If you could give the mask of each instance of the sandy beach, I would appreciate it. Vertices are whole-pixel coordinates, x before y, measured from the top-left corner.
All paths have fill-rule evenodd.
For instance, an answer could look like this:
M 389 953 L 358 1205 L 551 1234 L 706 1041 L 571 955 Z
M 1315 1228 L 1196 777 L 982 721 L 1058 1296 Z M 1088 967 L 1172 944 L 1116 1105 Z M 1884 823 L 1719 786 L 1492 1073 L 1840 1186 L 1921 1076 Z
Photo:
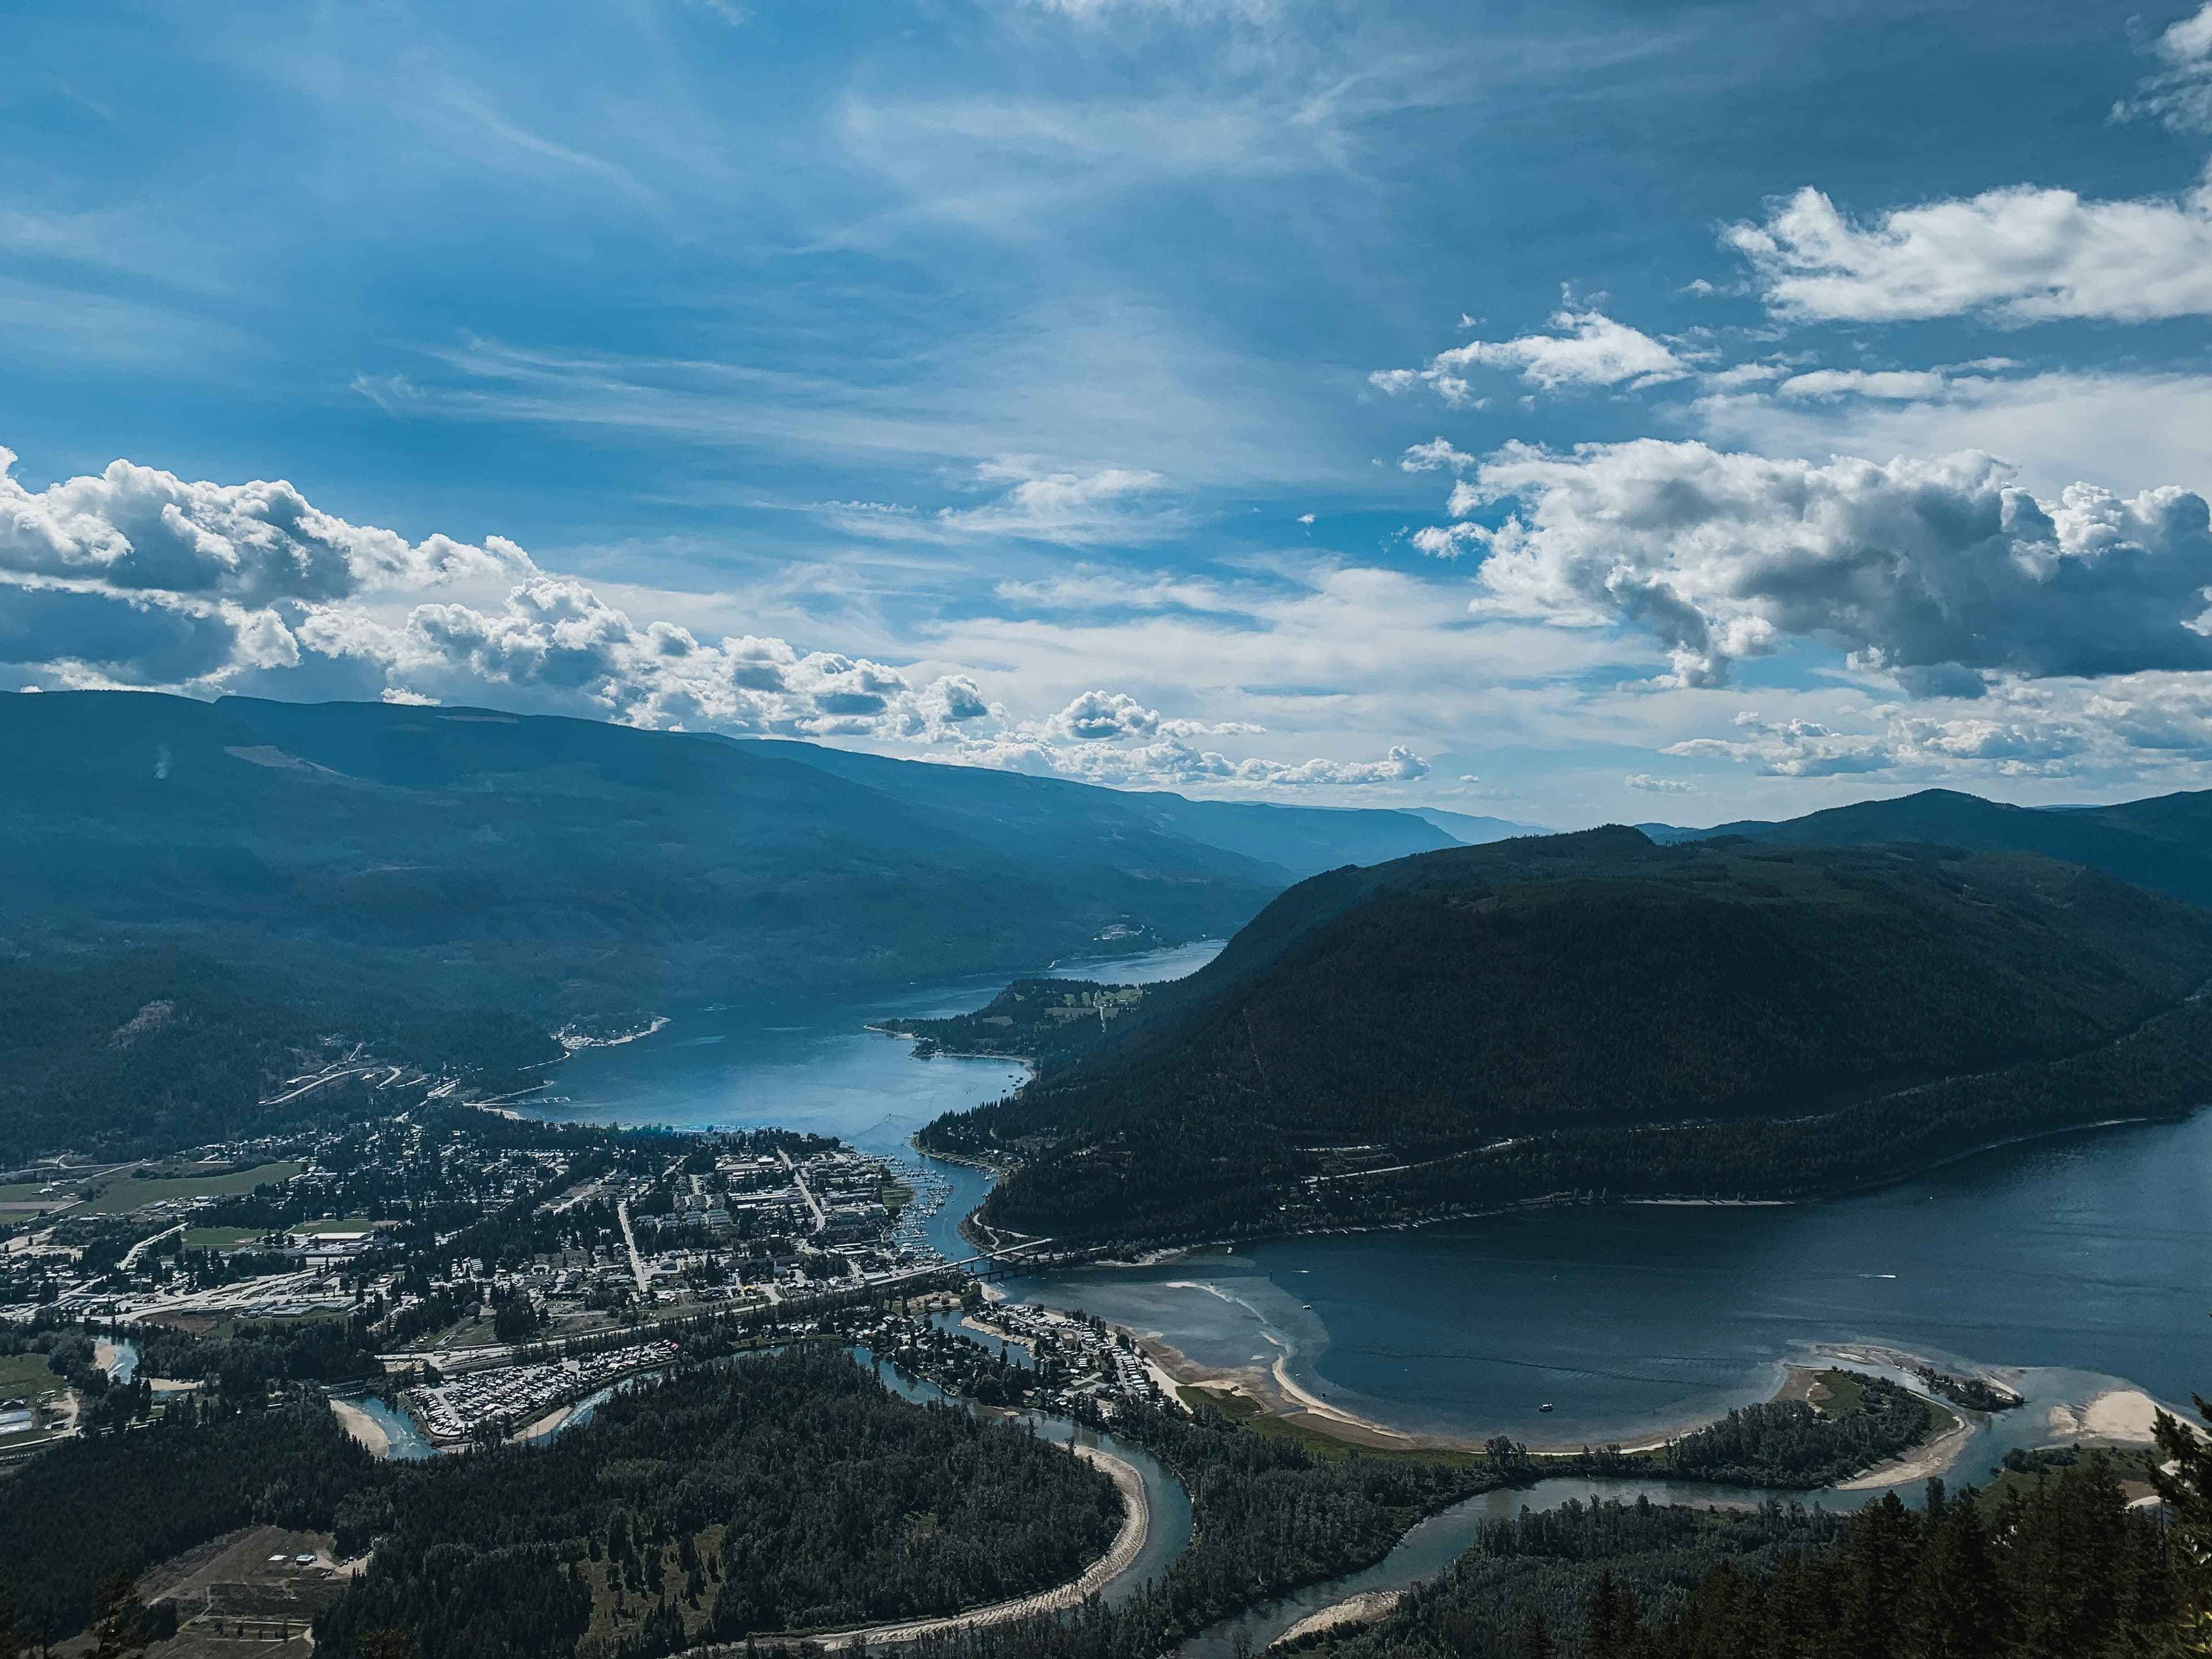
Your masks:
M 2048 1426 L 2054 1441 L 2147 1447 L 2154 1443 L 2154 1422 L 2161 1407 L 2152 1397 L 2136 1389 L 2112 1389 L 2097 1395 L 2081 1407 L 2062 1406 L 2052 1407 L 2048 1413 Z
M 379 1459 L 388 1457 L 391 1450 L 389 1437 L 384 1427 L 355 1402 L 333 1398 L 330 1403 L 333 1413 L 347 1434 Z
M 1833 1490 L 1855 1492 L 1915 1485 L 1949 1471 L 1972 1437 L 1972 1427 L 1966 1419 L 1936 1401 L 1928 1400 L 1930 1409 L 1948 1419 L 1948 1426 L 1902 1456 L 1880 1465 L 1861 1475 L 1838 1484 Z

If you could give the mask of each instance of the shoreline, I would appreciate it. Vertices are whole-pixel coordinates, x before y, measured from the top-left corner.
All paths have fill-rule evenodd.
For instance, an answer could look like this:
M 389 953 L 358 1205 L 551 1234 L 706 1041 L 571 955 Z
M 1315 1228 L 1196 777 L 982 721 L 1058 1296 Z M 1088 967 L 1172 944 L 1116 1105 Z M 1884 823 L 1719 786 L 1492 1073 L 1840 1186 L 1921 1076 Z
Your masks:
M 331 1408 L 344 1431 L 374 1457 L 380 1461 L 389 1460 L 392 1451 L 390 1436 L 383 1426 L 353 1401 L 333 1397 L 330 1401 Z
M 1127 1268 L 1162 1265 L 1199 1252 L 1294 1239 L 1411 1231 L 1551 1208 L 1609 1206 L 1765 1209 L 1816 1205 L 1894 1186 L 1986 1153 L 2063 1136 L 2154 1124 L 2185 1122 L 2206 1107 L 2193 1106 L 2173 1112 L 2143 1114 L 2053 1127 L 1982 1143 L 1912 1167 L 1784 1198 L 1715 1198 L 1692 1194 L 1599 1195 L 1560 1192 L 1413 1218 L 1260 1230 L 1181 1243 L 1139 1245 L 1129 1256 L 1101 1258 L 1081 1265 L 1098 1268 Z M 1002 1179 L 1016 1168 L 932 1152 L 924 1154 L 984 1170 Z
M 1481 1455 L 1486 1449 L 1485 1436 L 1414 1433 L 1322 1401 L 1288 1376 L 1286 1355 L 1265 1366 L 1210 1367 L 1194 1361 L 1161 1339 L 1131 1333 L 1149 1369 L 1171 1398 L 1184 1399 L 1183 1389 L 1195 1389 L 1249 1402 L 1249 1412 L 1231 1411 L 1242 1422 L 1272 1421 L 1351 1449 L 1407 1454 Z M 1913 1486 L 1953 1470 L 1980 1431 L 1982 1417 L 1938 1396 L 1914 1373 L 1934 1364 L 1923 1356 L 1866 1344 L 1808 1344 L 1812 1361 L 1783 1360 L 1781 1378 L 1763 1403 L 1797 1401 L 1809 1403 L 1817 1376 L 1824 1369 L 1849 1367 L 1887 1373 L 1930 1408 L 1929 1433 L 1905 1451 L 1820 1491 L 1851 1493 Z M 2115 1386 L 2100 1390 L 2081 1406 L 2051 1409 L 2050 1443 L 2124 1448 L 2151 1443 L 2150 1424 L 2163 1406 L 2138 1389 Z M 1660 1451 L 1669 1442 L 1711 1425 L 1715 1419 L 1700 1417 L 1617 1448 L 1629 1455 Z M 1595 1442 L 1527 1445 L 1534 1457 L 1571 1457 Z M 1707 1484 L 1656 1468 L 1650 1474 L 1689 1485 Z M 2001 1376 L 1996 1367 L 1972 1366 L 1968 1372 L 1988 1380 Z
M 1151 1532 L 1151 1507 L 1136 1467 L 1095 1447 L 1072 1446 L 1073 1455 L 1107 1473 L 1122 1498 L 1125 1510 L 1121 1525 L 1109 1548 L 1076 1579 L 1024 1596 L 951 1614 L 838 1632 L 805 1634 L 799 1638 L 812 1650 L 833 1652 L 910 1643 L 925 1637 L 998 1624 L 1077 1607 L 1091 1597 L 1100 1595 L 1138 1561 Z M 678 1650 L 684 1659 L 731 1659 L 754 1645 L 750 1640 L 743 1645 L 709 1644 Z

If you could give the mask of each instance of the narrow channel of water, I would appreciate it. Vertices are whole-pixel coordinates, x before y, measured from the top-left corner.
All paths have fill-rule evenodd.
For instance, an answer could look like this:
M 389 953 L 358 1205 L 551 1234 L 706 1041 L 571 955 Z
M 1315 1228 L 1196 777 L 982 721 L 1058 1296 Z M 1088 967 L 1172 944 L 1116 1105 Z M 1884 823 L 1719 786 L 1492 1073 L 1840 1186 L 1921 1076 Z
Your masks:
M 1148 1508 L 1148 1528 L 1144 1546 L 1130 1565 L 1105 1585 L 1101 1595 L 1109 1606 L 1117 1606 L 1138 1593 L 1147 1582 L 1162 1577 L 1188 1544 L 1194 1523 L 1189 1499 L 1181 1483 L 1146 1449 L 1112 1435 L 1048 1413 L 993 1411 L 950 1395 L 924 1378 L 903 1376 L 886 1362 L 873 1367 L 884 1386 L 913 1402 L 951 1405 L 983 1416 L 1026 1425 L 1041 1438 L 1057 1443 L 1093 1447 L 1131 1464 L 1139 1474 Z M 873 1357 L 865 1349 L 855 1349 L 865 1363 L 873 1364 Z
M 1162 1339 L 1199 1364 L 1224 1371 L 1273 1372 L 1335 1405 L 1408 1433 L 1480 1437 L 1502 1431 L 1537 1446 L 1650 1440 L 1771 1395 L 1787 1363 L 1826 1363 L 1814 1345 L 1844 1342 L 1901 1349 L 1961 1369 L 1992 1366 L 2030 1397 L 2021 1410 L 1983 1420 L 1948 1479 L 1976 1481 L 2012 1447 L 2051 1443 L 2057 1413 L 2133 1387 L 2171 1405 L 2212 1384 L 2212 1324 L 2197 1284 L 2212 1248 L 2212 1112 L 2185 1122 L 2108 1130 L 1996 1151 L 1893 1187 L 1826 1203 L 1785 1206 L 1607 1206 L 1533 1212 L 1413 1231 L 1285 1239 L 1194 1254 L 1150 1269 L 1085 1271 L 1011 1286 L 1022 1299 L 1079 1308 Z M 684 1012 L 652 1040 L 579 1054 L 562 1069 L 544 1115 L 701 1127 L 778 1124 L 837 1134 L 871 1151 L 913 1157 L 905 1141 L 923 1121 L 1006 1093 L 1025 1073 L 1006 1061 L 911 1059 L 908 1044 L 864 1030 L 868 1020 L 972 1011 L 1000 988 L 995 978 L 839 1004 Z M 1562 1481 L 1480 1498 L 1421 1524 L 1378 1566 L 1308 1590 L 1194 1640 L 1190 1659 L 1230 1654 L 1240 1624 L 1259 1646 L 1310 1612 L 1368 1589 L 1397 1589 L 1442 1569 L 1486 1518 L 1592 1495 L 1694 1504 L 1757 1502 L 1777 1495 L 1662 1483 Z M 969 1253 L 954 1230 L 991 1186 L 983 1172 L 931 1161 L 951 1190 L 925 1233 L 950 1260 Z M 1211 959 L 1212 945 L 1061 970 L 1109 981 L 1176 978 Z M 1868 1494 L 1826 1492 L 1817 1502 L 1851 1508 Z

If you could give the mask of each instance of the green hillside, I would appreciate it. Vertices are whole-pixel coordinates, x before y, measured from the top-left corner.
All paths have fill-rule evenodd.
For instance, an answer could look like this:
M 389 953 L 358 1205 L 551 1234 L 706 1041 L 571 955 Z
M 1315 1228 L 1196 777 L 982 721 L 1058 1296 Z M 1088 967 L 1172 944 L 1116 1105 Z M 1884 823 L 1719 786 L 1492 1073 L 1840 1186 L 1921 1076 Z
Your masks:
M 1863 846 L 1910 842 L 1936 844 L 1965 850 L 2028 852 L 2100 869 L 2140 887 L 2200 905 L 2212 902 L 2212 792 L 2186 792 L 2107 806 L 2061 809 L 2026 808 L 1951 790 L 1931 789 L 1891 799 L 1863 801 L 1782 822 L 1746 821 L 1698 830 L 1649 825 L 1654 839 L 1671 842 L 1737 836 L 1772 844 L 1796 846 Z
M 2212 971 L 2212 918 L 2100 873 L 2027 855 L 1653 844 L 1634 830 L 1614 830 L 1437 853 L 1310 880 L 1278 899 L 1211 964 L 1094 1051 L 1046 1073 L 1013 1098 L 932 1124 L 928 1145 L 1018 1164 L 984 1212 L 991 1224 L 1027 1232 L 1139 1240 L 1427 1217 L 1559 1194 L 1788 1197 L 1880 1176 L 2005 1136 L 2192 1104 L 2212 1095 L 2212 1018 L 2185 1000 Z
M 418 1070 L 465 1076 L 494 1094 L 536 1082 L 562 1049 L 544 1030 L 520 1018 L 491 1010 L 411 1008 L 392 998 L 295 998 L 257 975 L 235 973 L 192 952 L 140 949 L 68 965 L 0 958 L 0 1168 L 66 1150 L 119 1158 L 280 1131 L 311 1121 L 358 1117 L 414 1103 L 421 1091 L 380 1091 L 372 1073 L 347 1076 L 272 1107 L 259 1103 L 284 1096 L 284 1081 L 356 1052 Z
M 1130 937 L 1178 940 L 1232 931 L 1290 881 L 1286 870 L 1160 830 L 1121 809 L 1115 792 L 887 763 L 878 787 L 754 745 L 584 720 L 356 703 L 309 705 L 91 692 L 0 698 L 0 754 L 12 786 L 0 808 L 0 948 L 24 951 L 157 944 L 283 970 L 301 981 L 510 1007 L 551 1019 L 624 1013 L 734 994 L 901 983 L 1100 953 Z

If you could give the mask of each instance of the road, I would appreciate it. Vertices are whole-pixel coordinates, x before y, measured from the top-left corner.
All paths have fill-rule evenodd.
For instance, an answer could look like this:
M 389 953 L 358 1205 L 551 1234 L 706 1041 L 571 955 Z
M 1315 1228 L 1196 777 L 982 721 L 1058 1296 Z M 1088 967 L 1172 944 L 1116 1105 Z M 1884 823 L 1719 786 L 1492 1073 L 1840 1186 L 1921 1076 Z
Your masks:
M 126 1274 L 134 1270 L 146 1252 L 159 1242 L 181 1235 L 185 1230 L 185 1224 L 179 1223 L 163 1231 L 137 1242 L 127 1249 L 118 1264 L 119 1271 Z
M 648 1303 L 653 1299 L 650 1279 L 635 1243 L 626 1198 L 617 1203 L 617 1215 L 628 1252 L 632 1271 L 641 1298 Z
M 822 1206 L 805 1182 L 801 1174 L 786 1152 L 779 1147 L 776 1155 L 793 1180 L 813 1218 L 813 1232 L 818 1235 L 826 1231 L 826 1215 Z

